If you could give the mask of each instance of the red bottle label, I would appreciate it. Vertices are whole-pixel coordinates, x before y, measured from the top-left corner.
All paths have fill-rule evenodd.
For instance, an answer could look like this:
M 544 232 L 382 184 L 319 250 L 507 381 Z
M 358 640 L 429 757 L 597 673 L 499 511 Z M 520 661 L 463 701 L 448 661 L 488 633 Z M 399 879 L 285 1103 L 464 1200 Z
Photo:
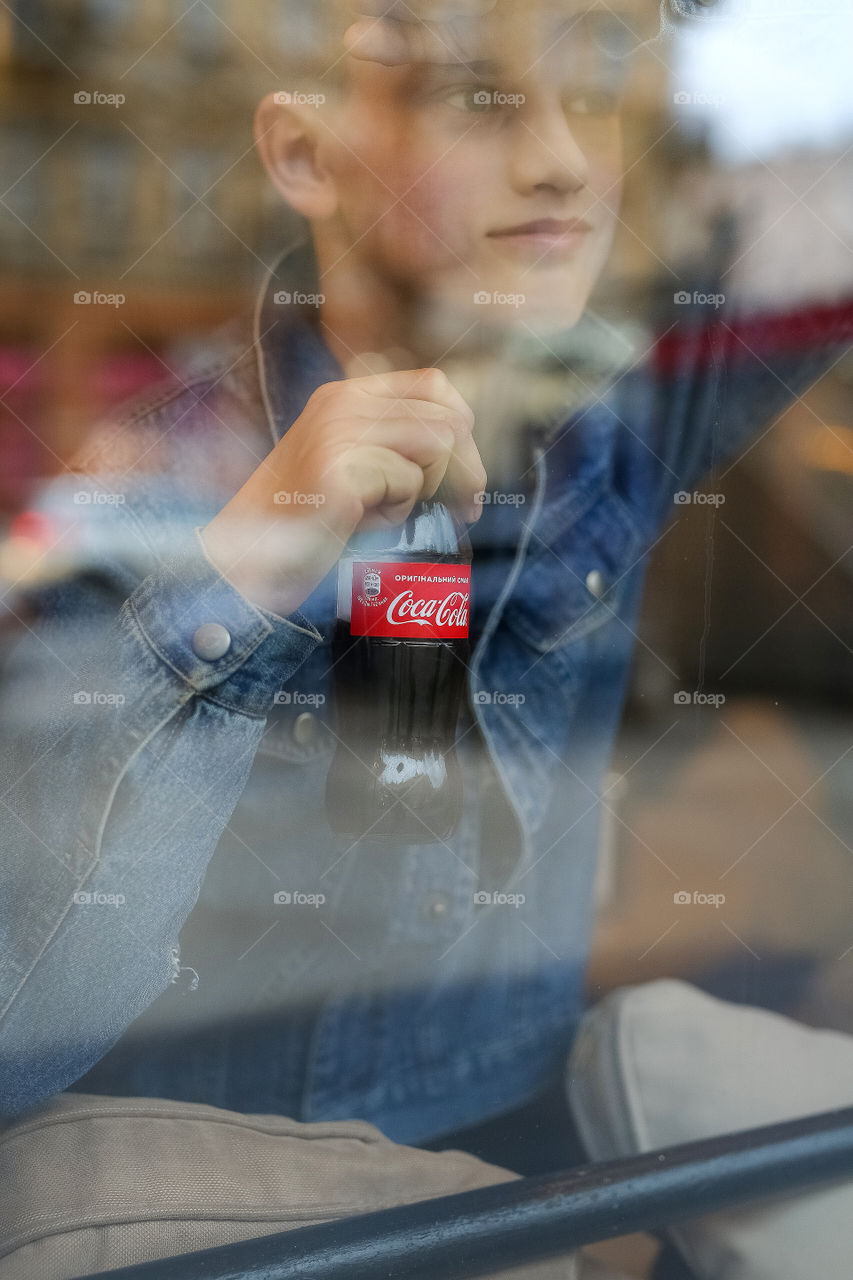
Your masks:
M 438 640 L 466 639 L 469 633 L 470 566 L 462 564 L 354 561 L 353 565 L 351 635 Z

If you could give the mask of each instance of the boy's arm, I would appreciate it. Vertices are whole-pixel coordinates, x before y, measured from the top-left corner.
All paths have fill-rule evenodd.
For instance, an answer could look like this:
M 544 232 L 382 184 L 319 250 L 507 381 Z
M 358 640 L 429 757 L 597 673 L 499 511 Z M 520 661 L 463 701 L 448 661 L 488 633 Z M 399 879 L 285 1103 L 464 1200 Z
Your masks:
M 296 421 L 212 521 L 210 485 L 185 465 L 138 473 L 129 496 L 95 484 L 81 506 L 61 495 L 46 517 L 61 526 L 60 549 L 75 539 L 76 570 L 61 583 L 38 594 L 35 622 L 5 665 L 0 732 L 0 1102 L 0 1114 L 9 1114 L 66 1087 L 93 1065 L 170 982 L 179 930 L 198 898 L 206 868 L 246 782 L 275 694 L 323 639 L 298 609 L 332 570 L 353 530 L 401 524 L 417 500 L 448 484 L 449 501 L 476 520 L 483 510 L 474 497 L 488 483 L 473 438 L 473 412 L 439 370 L 416 370 L 327 384 L 317 389 Z M 283 491 L 314 495 L 318 514 L 292 516 L 293 505 L 278 501 Z
M 283 620 L 250 604 L 213 569 L 192 534 L 180 556 L 157 562 L 139 541 L 127 559 L 100 556 L 65 581 L 39 591 L 24 636 L 4 662 L 0 750 L 0 1115 L 11 1115 L 71 1085 L 94 1064 L 172 980 L 179 931 L 198 897 L 205 870 L 246 782 L 274 695 L 322 638 L 300 613 Z M 112 548 L 134 536 L 120 511 L 99 508 L 98 546 Z M 19 618 L 26 602 L 13 604 Z

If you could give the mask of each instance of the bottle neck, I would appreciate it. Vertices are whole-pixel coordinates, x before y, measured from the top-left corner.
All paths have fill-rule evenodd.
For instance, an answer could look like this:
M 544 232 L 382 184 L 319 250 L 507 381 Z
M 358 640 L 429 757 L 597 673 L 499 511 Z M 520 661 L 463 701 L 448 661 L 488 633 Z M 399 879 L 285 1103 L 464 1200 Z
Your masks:
M 472 555 L 471 542 L 466 525 L 454 515 L 450 508 L 437 493 L 434 497 L 418 501 L 403 524 L 392 528 L 354 534 L 349 541 L 346 554 L 351 557 L 363 559 L 368 558 L 422 556 L 430 554 L 457 557 L 470 562 Z

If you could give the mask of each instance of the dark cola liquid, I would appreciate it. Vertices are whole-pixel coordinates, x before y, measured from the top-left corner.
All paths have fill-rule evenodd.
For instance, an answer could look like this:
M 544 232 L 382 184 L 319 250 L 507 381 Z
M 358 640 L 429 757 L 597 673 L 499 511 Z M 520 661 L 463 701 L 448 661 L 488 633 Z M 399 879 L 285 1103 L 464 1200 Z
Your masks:
M 388 620 L 370 628 L 371 635 L 353 635 L 350 608 L 354 593 L 355 563 L 415 569 L 418 564 L 465 568 L 471 564 L 471 546 L 467 532 L 438 497 L 418 504 L 401 528 L 361 539 L 352 564 L 344 560 L 339 570 L 338 622 L 333 638 L 334 680 L 338 744 L 327 780 L 326 804 L 329 823 L 337 833 L 354 841 L 362 839 L 393 845 L 434 843 L 448 839 L 458 825 L 462 809 L 462 785 L 455 747 L 458 715 L 465 693 L 470 647 L 468 638 L 440 635 L 427 638 L 386 633 Z M 364 576 L 359 601 L 380 591 L 378 573 L 370 584 Z M 354 630 L 364 630 L 363 620 Z
M 333 830 L 351 837 L 427 844 L 447 839 L 459 822 L 462 801 L 461 784 L 454 746 L 459 707 L 464 694 L 469 641 L 424 641 L 350 636 L 349 624 L 339 621 L 333 640 L 338 746 L 328 778 L 327 811 Z

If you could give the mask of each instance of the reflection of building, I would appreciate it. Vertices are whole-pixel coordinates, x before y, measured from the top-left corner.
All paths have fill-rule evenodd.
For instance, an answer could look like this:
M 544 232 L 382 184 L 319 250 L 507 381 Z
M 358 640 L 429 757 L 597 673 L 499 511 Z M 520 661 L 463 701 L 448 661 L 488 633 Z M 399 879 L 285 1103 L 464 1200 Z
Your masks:
M 24 270 L 53 272 L 57 265 L 44 246 L 76 270 L 123 271 L 140 258 L 132 273 L 134 281 L 189 279 L 242 272 L 273 236 L 265 184 L 249 149 L 253 108 L 257 98 L 286 82 L 295 61 L 304 61 L 317 40 L 315 9 L 274 0 L 242 6 L 233 1 L 187 6 L 168 0 L 137 6 L 110 0 L 82 0 L 72 3 L 27 0 L 26 27 L 6 14 L 6 109 L 0 108 L 3 190 L 15 182 L 10 223 L 3 228 L 4 242 Z M 45 158 L 23 174 L 39 155 Z
M 208 329 L 241 305 L 261 273 L 294 228 L 294 220 L 270 189 L 251 147 L 253 106 L 266 92 L 284 87 L 316 56 L 318 8 L 284 0 L 207 0 L 191 6 L 177 0 L 150 0 L 144 5 L 115 0 L 18 0 L 20 22 L 5 5 L 0 13 L 0 190 L 5 193 L 0 226 L 0 250 L 7 265 L 0 316 L 5 386 L 16 383 L 0 438 L 5 474 L 14 473 L 19 497 L 22 475 L 54 467 L 73 450 L 81 432 L 111 399 L 164 374 L 157 358 L 178 338 Z M 80 290 L 125 295 L 122 309 L 74 306 Z M 15 501 L 10 493 L 0 491 L 0 510 Z

